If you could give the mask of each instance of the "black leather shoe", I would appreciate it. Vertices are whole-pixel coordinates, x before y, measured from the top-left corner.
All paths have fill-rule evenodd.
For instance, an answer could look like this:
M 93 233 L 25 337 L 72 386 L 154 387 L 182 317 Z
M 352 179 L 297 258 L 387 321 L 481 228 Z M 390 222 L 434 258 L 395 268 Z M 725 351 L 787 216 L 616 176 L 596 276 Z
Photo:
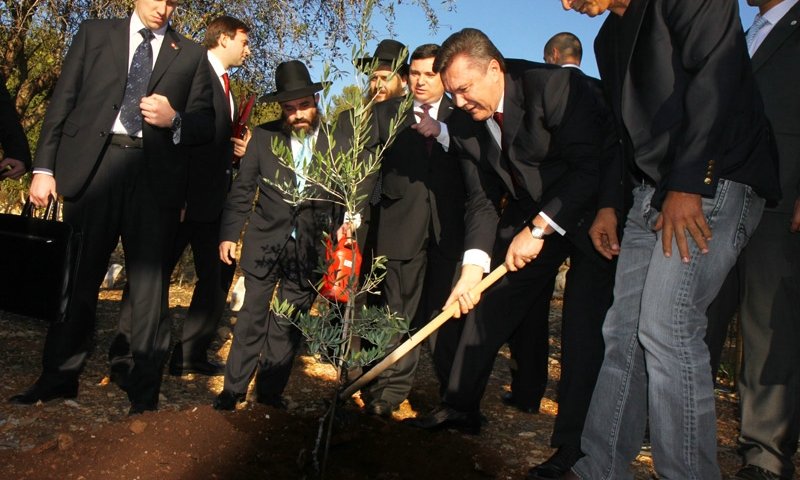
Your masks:
M 220 376 L 224 375 L 225 365 L 216 361 L 206 360 L 201 361 L 181 364 L 170 364 L 169 369 L 169 374 L 173 376 L 181 376 L 189 374 L 196 374 L 208 376 Z
M 527 405 L 523 405 L 516 402 L 513 392 L 509 391 L 508 392 L 504 392 L 501 398 L 502 403 L 507 406 L 513 407 L 524 413 L 535 414 L 539 414 L 539 406 Z
M 223 390 L 213 402 L 213 407 L 215 410 L 230 411 L 234 411 L 236 407 L 237 403 L 242 403 L 245 399 L 245 394 L 236 394 L 227 390 Z
M 60 398 L 69 399 L 77 398 L 78 386 L 78 382 L 73 382 L 56 385 L 49 385 L 37 382 L 25 391 L 19 394 L 13 396 L 8 399 L 9 403 L 21 405 L 31 405 L 40 401 L 45 402 Z
M 128 416 L 140 415 L 147 411 L 156 411 L 157 409 L 155 406 L 137 403 L 132 403 L 130 407 L 128 412 Z
M 559 479 L 565 476 L 582 455 L 581 451 L 576 447 L 568 445 L 563 445 L 557 449 L 551 457 L 541 464 L 530 469 L 527 478 L 529 480 L 544 480 Z
M 256 395 L 256 401 L 257 403 L 273 407 L 278 409 L 285 410 L 289 407 L 286 402 L 282 397 L 265 397 Z
M 385 400 L 381 399 L 377 399 L 370 402 L 365 408 L 366 413 L 377 416 L 386 417 L 391 417 L 392 413 L 396 408 L 392 404 Z
M 748 464 L 737 472 L 737 473 L 733 478 L 733 480 L 782 480 L 781 476 L 772 472 L 757 466 Z
M 480 434 L 481 422 L 481 416 L 479 412 L 462 412 L 446 406 L 440 406 L 435 409 L 428 415 L 421 417 L 407 419 L 403 422 L 410 426 L 430 430 L 435 430 L 452 428 L 464 433 L 475 435 Z

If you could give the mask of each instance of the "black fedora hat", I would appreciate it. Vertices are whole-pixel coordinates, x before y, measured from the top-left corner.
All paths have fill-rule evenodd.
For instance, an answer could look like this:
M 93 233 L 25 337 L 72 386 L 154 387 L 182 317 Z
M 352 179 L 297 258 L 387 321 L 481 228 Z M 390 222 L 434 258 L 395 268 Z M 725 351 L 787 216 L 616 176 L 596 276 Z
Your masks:
M 398 41 L 391 39 L 385 39 L 380 42 L 376 48 L 374 55 L 359 58 L 354 61 L 357 68 L 363 72 L 368 73 L 367 70 L 371 67 L 373 62 L 379 64 L 386 63 L 391 65 L 398 61 L 400 74 L 405 74 L 407 69 L 408 51 L 405 45 Z
M 275 74 L 275 79 L 276 91 L 269 93 L 260 99 L 265 102 L 284 102 L 311 95 L 321 90 L 331 82 L 312 82 L 310 76 L 309 72 L 305 64 L 298 60 L 290 60 L 279 64 L 276 69 Z

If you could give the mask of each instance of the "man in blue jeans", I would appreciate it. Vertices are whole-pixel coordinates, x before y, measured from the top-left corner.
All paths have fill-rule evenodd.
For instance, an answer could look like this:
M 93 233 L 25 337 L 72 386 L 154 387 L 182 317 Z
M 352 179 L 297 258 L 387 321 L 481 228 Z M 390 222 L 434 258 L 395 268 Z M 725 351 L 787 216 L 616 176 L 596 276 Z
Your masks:
M 760 219 L 764 203 L 780 197 L 776 159 L 767 122 L 750 66 L 735 0 L 700 2 L 693 0 L 562 0 L 563 7 L 593 16 L 610 11 L 594 45 L 606 96 L 616 117 L 623 153 L 616 174 L 607 178 L 603 188 L 610 203 L 601 206 L 590 232 L 596 248 L 608 258 L 619 255 L 613 304 L 604 323 L 605 356 L 582 435 L 582 457 L 564 479 L 609 479 L 634 478 L 628 466 L 638 453 L 649 417 L 655 469 L 661 479 L 712 480 L 721 478 L 716 458 L 716 418 L 708 349 L 704 341 L 707 321 L 705 311 Z M 622 245 L 616 240 L 617 217 L 625 203 L 626 184 L 633 186 L 632 205 L 627 216 Z

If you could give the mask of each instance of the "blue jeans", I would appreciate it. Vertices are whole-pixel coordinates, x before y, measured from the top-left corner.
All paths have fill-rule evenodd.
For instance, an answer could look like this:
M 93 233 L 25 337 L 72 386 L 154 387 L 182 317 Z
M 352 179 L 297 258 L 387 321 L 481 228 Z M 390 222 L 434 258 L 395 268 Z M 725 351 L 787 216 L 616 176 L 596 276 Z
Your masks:
M 671 259 L 663 255 L 660 232 L 652 231 L 660 213 L 649 205 L 655 189 L 645 184 L 634 188 L 634 202 L 626 222 L 617 269 L 613 303 L 604 323 L 605 358 L 594 391 L 581 442 L 585 456 L 572 469 L 583 480 L 634 478 L 629 468 L 640 449 L 648 417 L 655 469 L 662 480 L 713 480 L 721 478 L 716 456 L 716 417 L 708 349 L 704 341 L 707 322 L 705 312 L 759 221 L 765 202 L 744 184 L 721 180 L 714 198 L 702 199 L 702 207 L 712 233 L 708 254 L 701 254 L 693 240 L 689 240 L 691 261 L 682 264 L 675 241 Z

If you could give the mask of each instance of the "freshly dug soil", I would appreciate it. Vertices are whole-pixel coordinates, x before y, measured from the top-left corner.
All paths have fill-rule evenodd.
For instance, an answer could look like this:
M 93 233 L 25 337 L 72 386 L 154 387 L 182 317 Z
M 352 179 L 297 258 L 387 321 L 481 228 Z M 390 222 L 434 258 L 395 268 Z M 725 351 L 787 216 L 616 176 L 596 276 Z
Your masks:
M 333 369 L 309 356 L 299 357 L 285 395 L 290 407 L 283 411 L 249 402 L 235 412 L 217 412 L 209 406 L 222 387 L 222 379 L 199 376 L 165 377 L 159 411 L 129 418 L 126 394 L 108 382 L 106 351 L 116 327 L 120 289 L 103 290 L 98 310 L 97 347 L 82 376 L 79 397 L 74 400 L 60 400 L 28 407 L 0 403 L 0 479 L 291 479 L 316 478 L 313 451 L 317 440 L 319 421 L 330 402 L 335 383 Z M 552 453 L 549 440 L 556 408 L 554 390 L 559 374 L 560 301 L 555 299 L 551 314 L 551 383 L 539 415 L 526 414 L 502 405 L 499 398 L 510 382 L 508 350 L 500 351 L 483 403 L 483 412 L 488 421 L 478 437 L 452 431 L 428 432 L 405 426 L 401 420 L 430 410 L 438 404 L 437 382 L 425 352 L 411 397 L 390 420 L 364 415 L 358 397 L 338 408 L 324 478 L 340 480 L 377 479 L 523 479 L 528 468 L 545 460 Z M 46 324 L 0 311 L 0 395 L 4 399 L 27 388 L 38 376 Z M 732 474 L 739 467 L 734 444 L 738 429 L 735 395 L 719 394 L 717 401 L 719 421 L 720 460 L 724 474 Z M 191 286 L 173 285 L 171 291 L 175 331 L 180 328 L 191 294 Z M 641 455 L 632 467 L 638 479 L 653 478 L 651 458 Z M 224 360 L 229 344 L 229 327 L 222 327 L 219 357 Z

